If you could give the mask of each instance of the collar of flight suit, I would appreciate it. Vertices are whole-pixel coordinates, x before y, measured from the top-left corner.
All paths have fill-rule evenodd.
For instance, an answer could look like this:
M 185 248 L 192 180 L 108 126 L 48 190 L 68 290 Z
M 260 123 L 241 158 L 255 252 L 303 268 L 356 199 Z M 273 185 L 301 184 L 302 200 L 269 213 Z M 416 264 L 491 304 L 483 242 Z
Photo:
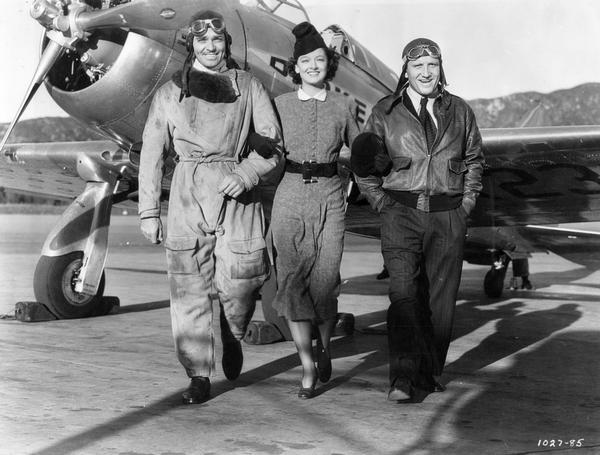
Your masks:
M 199 62 L 198 59 L 194 59 L 192 67 L 194 70 L 214 75 L 220 75 L 222 74 L 228 76 L 231 82 L 232 87 L 235 93 L 236 97 L 239 97 L 240 95 L 239 87 L 237 81 L 237 71 L 233 70 L 230 71 L 225 61 L 223 61 L 217 72 L 206 67 Z

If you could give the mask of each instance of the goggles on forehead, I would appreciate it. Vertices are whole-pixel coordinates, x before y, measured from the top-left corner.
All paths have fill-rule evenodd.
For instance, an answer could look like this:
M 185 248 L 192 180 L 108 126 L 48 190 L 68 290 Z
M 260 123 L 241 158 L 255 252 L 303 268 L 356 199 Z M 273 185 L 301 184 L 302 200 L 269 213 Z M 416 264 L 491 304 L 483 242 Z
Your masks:
M 441 52 L 439 48 L 434 45 L 425 44 L 421 44 L 412 48 L 407 52 L 405 57 L 409 60 L 415 60 L 423 56 L 430 56 L 434 58 L 441 58 Z
M 198 36 L 202 35 L 207 32 L 209 27 L 213 29 L 217 33 L 222 33 L 225 29 L 225 24 L 223 20 L 219 18 L 214 18 L 210 19 L 200 19 L 195 21 L 191 23 L 190 27 L 190 31 L 194 36 Z

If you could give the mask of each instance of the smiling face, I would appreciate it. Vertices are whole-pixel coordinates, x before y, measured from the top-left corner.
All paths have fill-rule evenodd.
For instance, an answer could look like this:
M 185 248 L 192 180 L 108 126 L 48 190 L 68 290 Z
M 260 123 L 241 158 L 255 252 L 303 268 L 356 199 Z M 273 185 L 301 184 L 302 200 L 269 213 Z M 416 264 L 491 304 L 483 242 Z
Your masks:
M 195 55 L 200 64 L 209 69 L 214 68 L 220 64 L 224 58 L 226 49 L 226 39 L 224 34 L 215 32 L 212 28 L 209 28 L 203 36 L 194 36 L 193 45 Z
M 423 56 L 415 60 L 408 61 L 406 73 L 410 86 L 418 93 L 423 96 L 428 96 L 432 94 L 437 90 L 440 79 L 440 59 L 429 56 Z
M 307 86 L 311 86 L 319 89 L 323 87 L 325 79 L 327 75 L 328 67 L 328 60 L 326 52 L 324 48 L 319 48 L 307 54 L 302 55 L 298 58 L 295 66 L 295 70 L 301 77 L 303 89 Z

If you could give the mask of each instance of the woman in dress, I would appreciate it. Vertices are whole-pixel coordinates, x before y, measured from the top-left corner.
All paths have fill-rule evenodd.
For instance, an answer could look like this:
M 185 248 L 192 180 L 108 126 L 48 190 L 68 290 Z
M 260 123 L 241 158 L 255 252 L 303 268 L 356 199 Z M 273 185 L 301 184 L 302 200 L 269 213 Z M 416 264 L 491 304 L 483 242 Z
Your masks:
M 331 375 L 329 343 L 336 322 L 344 232 L 345 196 L 341 180 L 337 174 L 337 162 L 340 150 L 345 143 L 349 147 L 359 131 L 348 97 L 327 90 L 327 81 L 333 78 L 339 58 L 332 49 L 327 48 L 322 37 L 310 23 L 304 21 L 292 30 L 296 38 L 294 53 L 288 67 L 295 83 L 301 85 L 297 91 L 284 94 L 274 100 L 281 122 L 286 152 L 286 169 L 275 195 L 272 214 L 272 234 L 276 254 L 277 290 L 273 306 L 287 321 L 303 367 L 302 383 L 298 395 L 301 399 L 314 397 L 317 378 L 326 383 Z M 312 347 L 313 327 L 319 328 L 316 332 L 317 344 L 316 366 Z

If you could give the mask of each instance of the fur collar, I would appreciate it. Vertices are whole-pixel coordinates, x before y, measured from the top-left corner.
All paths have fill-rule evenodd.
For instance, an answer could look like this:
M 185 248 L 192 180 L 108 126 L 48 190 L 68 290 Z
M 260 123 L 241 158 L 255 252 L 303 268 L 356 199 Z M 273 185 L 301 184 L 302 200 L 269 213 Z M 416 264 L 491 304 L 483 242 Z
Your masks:
M 193 96 L 211 103 L 231 103 L 235 102 L 239 93 L 237 89 L 237 84 L 235 80 L 235 76 L 232 77 L 227 74 L 214 74 L 198 71 L 191 68 L 189 75 L 189 93 Z M 174 73 L 172 77 L 173 82 L 180 88 L 182 88 L 182 72 L 181 70 Z

